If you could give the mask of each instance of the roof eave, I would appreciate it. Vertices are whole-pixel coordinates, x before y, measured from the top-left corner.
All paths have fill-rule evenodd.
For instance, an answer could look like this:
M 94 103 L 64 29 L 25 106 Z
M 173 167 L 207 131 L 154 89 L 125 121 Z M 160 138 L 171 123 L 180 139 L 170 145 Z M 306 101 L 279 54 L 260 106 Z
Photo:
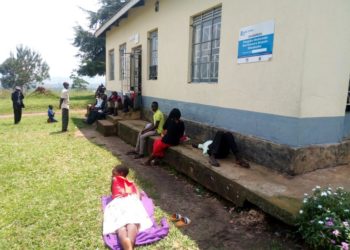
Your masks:
M 131 0 L 122 8 L 112 17 L 98 29 L 96 31 L 94 35 L 96 36 L 94 37 L 98 37 L 102 35 L 116 22 L 121 18 L 132 8 L 137 4 L 143 0 Z

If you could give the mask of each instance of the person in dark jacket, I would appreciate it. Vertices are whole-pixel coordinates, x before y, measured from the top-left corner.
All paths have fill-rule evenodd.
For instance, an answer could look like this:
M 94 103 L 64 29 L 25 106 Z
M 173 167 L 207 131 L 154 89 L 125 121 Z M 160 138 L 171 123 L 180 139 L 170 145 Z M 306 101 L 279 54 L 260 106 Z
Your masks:
M 22 112 L 22 108 L 24 108 L 25 107 L 23 102 L 24 96 L 19 86 L 16 86 L 14 91 L 11 96 L 12 101 L 13 105 L 14 115 L 14 124 L 18 124 L 21 120 Z
M 90 125 L 94 123 L 97 120 L 101 120 L 106 118 L 106 115 L 108 110 L 107 99 L 108 99 L 106 94 L 102 94 L 101 99 L 103 100 L 100 102 L 96 102 L 98 103 L 94 106 L 93 110 L 91 110 L 85 122 Z

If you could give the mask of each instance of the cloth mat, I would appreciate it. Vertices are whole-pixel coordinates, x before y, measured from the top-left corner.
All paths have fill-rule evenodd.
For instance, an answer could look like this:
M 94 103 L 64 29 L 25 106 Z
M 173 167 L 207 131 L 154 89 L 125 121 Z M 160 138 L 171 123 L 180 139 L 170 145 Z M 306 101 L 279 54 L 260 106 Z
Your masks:
M 154 205 L 152 199 L 149 198 L 145 192 L 142 192 L 142 198 L 141 200 L 149 216 L 152 221 L 153 225 L 152 227 L 142 232 L 138 233 L 135 244 L 137 246 L 141 245 L 150 244 L 160 240 L 167 236 L 169 230 L 169 226 L 167 222 L 166 218 L 162 218 L 159 226 L 156 222 L 154 218 Z M 116 234 L 109 234 L 107 235 L 103 235 L 103 239 L 105 243 L 110 249 L 115 250 L 123 250 L 119 242 L 118 238 Z M 112 200 L 111 196 L 102 196 L 101 200 L 102 204 L 103 211 L 108 203 Z

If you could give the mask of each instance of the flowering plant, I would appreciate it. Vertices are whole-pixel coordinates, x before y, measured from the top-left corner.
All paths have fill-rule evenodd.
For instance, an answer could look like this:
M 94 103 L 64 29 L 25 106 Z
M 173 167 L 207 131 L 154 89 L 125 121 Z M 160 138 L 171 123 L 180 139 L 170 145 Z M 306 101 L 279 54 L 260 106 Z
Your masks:
M 345 191 L 342 187 L 338 187 L 335 191 L 331 187 L 323 188 L 316 186 L 313 190 L 313 195 L 304 194 L 303 204 L 298 216 L 297 220 L 299 228 L 299 231 L 307 243 L 316 249 L 327 249 L 334 250 L 332 249 L 350 250 L 350 193 Z

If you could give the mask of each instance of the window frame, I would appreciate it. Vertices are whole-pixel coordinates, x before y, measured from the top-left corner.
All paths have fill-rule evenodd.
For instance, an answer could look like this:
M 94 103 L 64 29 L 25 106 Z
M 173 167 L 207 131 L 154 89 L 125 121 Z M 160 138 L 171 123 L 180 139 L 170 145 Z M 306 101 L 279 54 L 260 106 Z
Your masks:
M 220 50 L 221 30 L 222 8 L 221 6 L 217 6 L 192 17 L 191 31 L 192 39 L 190 46 L 191 46 L 190 81 L 192 83 L 217 83 L 219 75 L 219 58 Z M 203 29 L 208 22 L 210 22 L 210 35 L 208 32 L 208 39 L 204 41 L 203 34 L 206 31 Z M 208 50 L 203 49 L 204 46 L 210 46 L 210 49 Z M 205 57 L 208 57 L 207 61 L 203 61 Z M 207 52 L 208 56 L 202 56 Z M 203 76 L 206 71 L 207 77 Z M 197 28 L 199 26 L 199 32 L 198 32 Z M 217 53 L 213 53 L 217 49 Z M 204 71 L 203 66 L 206 67 Z

